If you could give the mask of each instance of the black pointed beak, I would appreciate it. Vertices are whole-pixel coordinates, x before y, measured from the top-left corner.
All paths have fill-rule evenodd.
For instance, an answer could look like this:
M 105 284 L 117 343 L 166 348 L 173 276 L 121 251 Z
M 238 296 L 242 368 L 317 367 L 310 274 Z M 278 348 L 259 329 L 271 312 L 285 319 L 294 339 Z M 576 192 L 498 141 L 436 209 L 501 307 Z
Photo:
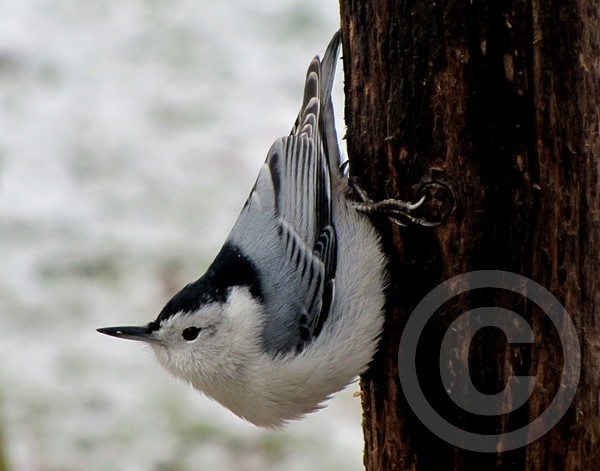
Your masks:
M 132 326 L 110 327 L 95 329 L 100 333 L 118 338 L 148 342 L 153 342 L 158 341 L 153 333 L 157 330 L 150 325 L 146 326 Z

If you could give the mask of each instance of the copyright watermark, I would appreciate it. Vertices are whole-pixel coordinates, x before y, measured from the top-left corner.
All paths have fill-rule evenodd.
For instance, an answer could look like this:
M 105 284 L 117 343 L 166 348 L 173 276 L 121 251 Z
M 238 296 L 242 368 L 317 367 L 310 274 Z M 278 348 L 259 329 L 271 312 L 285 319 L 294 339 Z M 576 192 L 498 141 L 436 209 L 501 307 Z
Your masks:
M 538 439 L 556 425 L 566 412 L 574 398 L 579 380 L 581 361 L 579 340 L 570 316 L 560 302 L 546 289 L 530 279 L 514 273 L 491 270 L 481 270 L 456 276 L 439 285 L 426 295 L 413 311 L 404 329 L 399 348 L 399 371 L 402 388 L 412 410 L 428 429 L 442 439 L 455 446 L 476 452 L 497 452 L 500 444 L 503 452 L 522 447 Z M 454 297 L 470 291 L 485 288 L 509 290 L 520 295 L 537 305 L 553 323 L 559 336 L 563 355 L 562 376 L 557 393 L 547 408 L 529 424 L 515 430 L 500 434 L 480 434 L 462 429 L 444 419 L 429 403 L 418 381 L 416 362 L 418 341 L 428 321 L 442 305 Z M 534 338 L 533 331 L 525 319 L 515 312 L 501 307 L 491 306 L 477 308 L 463 313 L 451 323 L 441 342 L 439 364 L 441 381 L 447 394 L 456 405 L 469 413 L 484 416 L 494 416 L 511 413 L 526 403 L 534 391 L 536 377 L 511 375 L 506 383 L 504 390 L 496 394 L 485 394 L 476 389 L 469 374 L 468 358 L 469 346 L 477 332 L 484 327 L 495 327 L 503 331 L 509 343 L 535 343 L 544 340 Z

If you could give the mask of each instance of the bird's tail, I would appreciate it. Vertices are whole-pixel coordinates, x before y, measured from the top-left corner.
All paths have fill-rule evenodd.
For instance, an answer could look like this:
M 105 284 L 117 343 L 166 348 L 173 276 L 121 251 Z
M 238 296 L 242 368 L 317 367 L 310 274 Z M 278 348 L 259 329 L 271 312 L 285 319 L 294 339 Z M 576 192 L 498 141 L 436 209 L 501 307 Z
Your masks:
M 329 167 L 332 172 L 337 172 L 341 164 L 341 158 L 337 138 L 334 112 L 331 95 L 341 40 L 341 34 L 338 30 L 332 38 L 321 61 L 318 56 L 313 59 L 307 71 L 302 107 L 290 135 L 305 134 L 320 141 L 326 154 Z
M 327 48 L 321 63 L 321 100 L 320 127 L 325 151 L 327 155 L 331 172 L 336 172 L 340 168 L 341 162 L 340 150 L 338 145 L 334 111 L 331 95 L 339 53 L 341 41 L 341 32 L 338 30 L 332 38 Z

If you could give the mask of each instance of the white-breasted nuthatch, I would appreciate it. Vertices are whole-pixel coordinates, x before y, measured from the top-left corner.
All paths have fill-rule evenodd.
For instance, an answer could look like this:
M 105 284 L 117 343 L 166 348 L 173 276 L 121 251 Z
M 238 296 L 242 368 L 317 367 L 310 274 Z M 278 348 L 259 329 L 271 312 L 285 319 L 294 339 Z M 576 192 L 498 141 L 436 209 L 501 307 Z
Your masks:
M 387 284 L 386 263 L 378 234 L 365 214 L 377 210 L 377 203 L 352 201 L 353 192 L 347 175 L 342 171 L 331 100 L 331 93 L 340 43 L 339 31 L 330 42 L 322 61 L 315 57 L 308 68 L 301 109 L 290 135 L 279 139 L 273 144 L 247 201 L 224 245 L 204 275 L 186 286 L 169 301 L 155 320 L 145 326 L 100 328 L 99 332 L 120 338 L 143 341 L 151 346 L 159 361 L 167 370 L 248 421 L 262 427 L 274 428 L 320 408 L 332 394 L 342 389 L 366 369 L 376 350 L 383 324 L 384 292 Z M 390 214 L 413 220 L 409 213 L 424 200 L 412 205 L 388 200 L 383 209 L 392 209 Z

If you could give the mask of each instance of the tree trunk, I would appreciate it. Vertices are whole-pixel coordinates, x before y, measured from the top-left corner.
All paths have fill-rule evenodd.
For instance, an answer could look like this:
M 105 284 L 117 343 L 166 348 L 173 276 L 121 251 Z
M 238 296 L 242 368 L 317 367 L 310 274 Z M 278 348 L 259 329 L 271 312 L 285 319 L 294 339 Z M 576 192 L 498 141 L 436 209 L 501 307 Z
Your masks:
M 600 146 L 600 8 L 597 0 L 450 0 L 443 2 L 408 0 L 341 0 L 346 102 L 347 142 L 352 171 L 375 200 L 394 198 L 414 201 L 425 183 L 438 182 L 452 191 L 454 210 L 448 221 L 436 228 L 397 228 L 384 220 L 376 221 L 390 256 L 391 283 L 386 326 L 379 353 L 362 379 L 366 470 L 459 470 L 466 469 L 563 470 L 596 469 L 600 460 L 600 324 L 600 204 L 598 185 Z M 552 318 L 533 296 L 533 284 L 522 290 L 496 286 L 474 290 L 469 282 L 449 287 L 466 286 L 467 292 L 455 296 L 438 308 L 421 333 L 404 330 L 413 310 L 431 290 L 449 278 L 476 270 L 503 270 L 534 280 L 560 301 L 574 323 L 576 334 L 568 339 L 569 317 Z M 499 435 L 492 450 L 478 450 L 475 440 L 452 444 L 422 422 L 401 384 L 398 367 L 400 342 L 403 332 L 408 340 L 420 336 L 414 362 L 423 396 L 442 417 L 456 427 L 480 435 Z M 511 339 L 507 332 L 475 318 L 447 357 L 440 345 L 452 322 L 468 310 L 495 306 L 520 314 L 533 331 L 533 341 Z M 466 358 L 475 389 L 487 395 L 507 392 L 510 376 L 534 376 L 532 394 L 520 408 L 515 394 L 502 396 L 498 403 L 507 413 L 472 413 L 455 403 L 454 397 L 467 398 L 458 363 Z M 560 391 L 572 388 L 576 395 L 556 425 L 544 421 L 547 433 L 528 444 L 517 446 L 501 435 L 525 427 L 529 441 L 538 431 L 529 425 L 547 409 Z M 453 203 L 447 190 L 430 199 L 424 210 L 427 215 Z M 446 371 L 459 394 L 450 399 L 447 386 L 439 377 Z M 564 384 L 566 372 L 577 373 L 569 377 L 576 384 Z M 399 361 L 406 361 L 407 350 L 403 347 Z

